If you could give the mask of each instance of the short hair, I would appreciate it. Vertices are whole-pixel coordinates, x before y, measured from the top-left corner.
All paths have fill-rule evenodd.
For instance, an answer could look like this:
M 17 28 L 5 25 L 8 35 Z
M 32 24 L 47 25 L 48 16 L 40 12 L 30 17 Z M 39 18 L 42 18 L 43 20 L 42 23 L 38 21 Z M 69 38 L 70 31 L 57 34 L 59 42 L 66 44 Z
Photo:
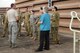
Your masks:
M 40 6 L 40 10 L 43 10 L 42 6 L 41 8 Z
M 25 10 L 29 10 L 27 6 Z
M 12 3 L 11 6 L 11 8 L 16 4 Z
M 36 11 L 32 10 L 30 11 L 34 12 Z
M 58 8 L 55 6 L 54 7 L 54 8 L 57 12 Z
M 44 6 L 46 7 L 43 7 L 43 11 L 47 13 L 48 13 L 48 7 Z

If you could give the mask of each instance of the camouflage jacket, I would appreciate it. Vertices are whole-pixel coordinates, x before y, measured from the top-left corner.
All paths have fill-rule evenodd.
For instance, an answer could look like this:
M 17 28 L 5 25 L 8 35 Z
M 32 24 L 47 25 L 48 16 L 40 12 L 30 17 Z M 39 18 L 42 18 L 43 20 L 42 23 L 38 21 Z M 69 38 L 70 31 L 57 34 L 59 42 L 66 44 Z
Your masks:
M 58 27 L 59 26 L 59 22 L 60 16 L 58 12 L 53 12 L 52 16 L 51 17 L 51 27 Z
M 29 23 L 30 23 L 29 18 L 30 20 L 30 13 L 26 12 L 25 14 L 24 12 L 24 22 Z
M 23 14 L 20 12 L 18 12 L 19 18 L 19 22 L 22 22 L 23 20 Z

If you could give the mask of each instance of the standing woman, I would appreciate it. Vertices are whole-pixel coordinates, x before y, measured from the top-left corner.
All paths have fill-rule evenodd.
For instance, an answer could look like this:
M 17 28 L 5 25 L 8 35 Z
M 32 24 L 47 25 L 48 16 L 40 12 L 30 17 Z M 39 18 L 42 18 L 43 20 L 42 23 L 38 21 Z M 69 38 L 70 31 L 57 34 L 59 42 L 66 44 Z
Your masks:
M 40 22 L 37 23 L 40 24 L 40 43 L 39 48 L 35 51 L 38 52 L 43 51 L 43 47 L 45 50 L 49 50 L 49 34 L 51 26 L 50 20 L 50 16 L 48 12 L 48 7 L 43 7 L 43 9 L 42 7 L 40 11 L 42 14 L 40 17 Z

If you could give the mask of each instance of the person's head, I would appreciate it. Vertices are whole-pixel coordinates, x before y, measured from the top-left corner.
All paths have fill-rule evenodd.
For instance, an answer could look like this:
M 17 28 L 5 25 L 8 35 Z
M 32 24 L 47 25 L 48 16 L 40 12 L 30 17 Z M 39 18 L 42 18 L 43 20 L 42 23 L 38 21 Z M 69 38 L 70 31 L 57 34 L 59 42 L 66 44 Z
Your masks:
M 16 9 L 19 11 L 17 12 L 20 12 L 20 8 Z
M 40 10 L 43 10 L 43 7 L 40 7 Z
M 43 13 L 43 7 L 40 7 L 40 12 Z
M 28 8 L 26 8 L 26 12 L 28 12 Z
M 40 10 L 41 13 L 48 13 L 48 7 L 41 7 Z
M 56 6 L 53 6 L 52 11 L 57 11 L 58 10 Z
M 34 10 L 31 10 L 31 14 L 34 14 Z
M 10 5 L 12 6 L 10 7 L 15 9 L 16 7 L 17 6 L 13 3 Z
M 43 7 L 43 13 L 48 13 L 48 7 L 44 6 L 46 7 Z

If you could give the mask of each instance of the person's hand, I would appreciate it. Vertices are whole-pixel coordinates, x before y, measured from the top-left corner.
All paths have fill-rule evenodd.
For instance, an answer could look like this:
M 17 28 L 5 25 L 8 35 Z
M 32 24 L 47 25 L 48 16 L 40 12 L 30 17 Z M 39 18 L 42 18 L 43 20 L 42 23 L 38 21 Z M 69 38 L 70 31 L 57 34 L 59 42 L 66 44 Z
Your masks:
M 37 26 L 40 26 L 40 22 L 39 23 L 38 21 Z
M 41 23 L 42 22 L 38 22 L 37 25 L 40 25 Z

